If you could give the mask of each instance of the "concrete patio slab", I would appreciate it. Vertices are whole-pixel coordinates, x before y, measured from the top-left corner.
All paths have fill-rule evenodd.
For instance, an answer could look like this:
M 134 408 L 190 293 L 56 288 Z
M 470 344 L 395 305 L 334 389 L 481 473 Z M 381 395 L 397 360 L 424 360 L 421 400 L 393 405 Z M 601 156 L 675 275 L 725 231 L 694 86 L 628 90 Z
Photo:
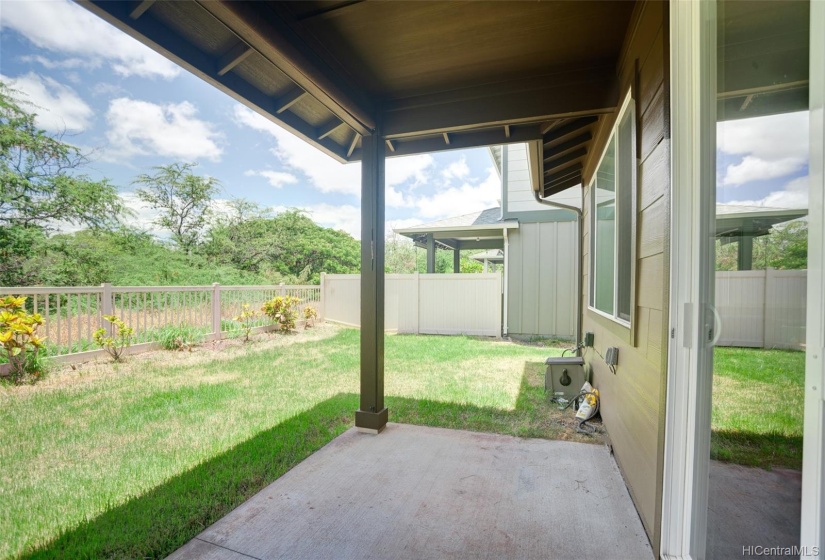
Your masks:
M 744 557 L 777 558 L 783 557 L 759 553 L 748 547 L 760 547 L 767 548 L 800 546 L 801 495 L 801 472 L 796 470 L 776 468 L 771 471 L 732 464 L 711 461 L 708 518 L 708 557 L 717 560 L 740 559 Z
M 641 560 L 655 557 L 615 462 L 604 446 L 484 434 L 390 423 L 378 436 L 348 431 L 281 477 L 169 557 L 178 560 L 201 558 L 236 560 L 241 557 L 263 559 L 443 559 L 569 559 L 601 558 Z

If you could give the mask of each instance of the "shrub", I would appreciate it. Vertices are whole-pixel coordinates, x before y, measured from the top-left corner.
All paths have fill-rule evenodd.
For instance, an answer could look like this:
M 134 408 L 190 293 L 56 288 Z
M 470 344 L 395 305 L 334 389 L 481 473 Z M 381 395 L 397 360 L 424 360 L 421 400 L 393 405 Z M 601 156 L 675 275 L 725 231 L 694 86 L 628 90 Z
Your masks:
M 287 333 L 294 330 L 298 314 L 295 308 L 301 300 L 299 298 L 291 296 L 278 296 L 266 302 L 265 302 L 261 309 L 263 313 L 271 319 L 279 324 L 281 332 Z
M 254 327 L 254 323 L 258 316 L 259 312 L 251 308 L 249 304 L 243 304 L 241 313 L 232 319 L 239 323 L 244 333 L 244 342 L 249 342 L 251 331 Z
M 314 326 L 315 321 L 318 315 L 317 311 L 314 307 L 310 306 L 306 306 L 303 311 L 303 315 L 305 320 L 305 329 L 310 328 L 308 327 Z
M 35 380 L 45 375 L 45 363 L 39 353 L 43 346 L 43 340 L 37 334 L 37 330 L 44 323 L 41 314 L 27 312 L 25 308 L 26 297 L 5 296 L 0 298 L 0 344 L 2 344 L 3 355 L 11 366 L 10 377 L 17 384 L 30 378 Z
M 202 330 L 198 328 L 181 324 L 177 326 L 170 325 L 160 328 L 157 332 L 157 341 L 165 350 L 174 350 L 178 351 L 191 350 L 191 348 L 204 341 L 204 334 Z
M 114 315 L 104 315 L 103 319 L 109 322 L 112 326 L 112 333 L 110 337 L 105 328 L 101 328 L 95 331 L 93 337 L 96 343 L 108 353 L 112 357 L 115 362 L 121 362 L 124 351 L 131 345 L 134 332 L 132 328 L 128 326 Z

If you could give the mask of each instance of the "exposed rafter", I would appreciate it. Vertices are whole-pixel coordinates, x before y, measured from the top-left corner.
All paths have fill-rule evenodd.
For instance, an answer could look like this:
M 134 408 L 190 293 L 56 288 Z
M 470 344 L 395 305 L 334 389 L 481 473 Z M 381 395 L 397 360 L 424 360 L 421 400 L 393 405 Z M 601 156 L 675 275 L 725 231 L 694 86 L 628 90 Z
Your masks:
M 137 19 L 141 17 L 155 2 L 155 0 L 143 0 L 130 12 L 129 17 L 132 19 Z
M 303 98 L 308 94 L 303 90 L 297 87 L 279 98 L 275 104 L 275 110 L 277 114 L 281 114 Z
M 279 6 L 253 2 L 212 2 L 204 1 L 199 4 L 276 66 L 300 87 L 309 93 L 353 129 L 362 134 L 370 133 L 376 126 L 372 107 L 362 94 L 349 88 L 329 68 L 327 63 L 309 49 L 302 48 L 303 42 L 282 18 L 283 11 Z
M 567 189 L 581 184 L 582 180 L 581 175 L 574 175 L 569 178 L 553 184 L 545 184 L 543 195 L 544 198 L 560 193 Z
M 222 76 L 242 62 L 255 51 L 243 42 L 239 42 L 222 56 L 218 61 L 217 66 L 217 75 Z
M 347 158 L 350 158 L 355 150 L 358 143 L 361 137 L 356 131 L 354 133 L 347 152 Z
M 266 117 L 314 145 L 332 157 L 343 162 L 347 160 L 343 147 L 327 138 L 320 140 L 316 138 L 315 128 L 296 115 L 289 112 L 277 113 L 278 101 L 232 72 L 219 76 L 216 66 L 216 58 L 204 52 L 156 17 L 151 10 L 145 13 L 137 20 L 130 19 L 130 4 L 125 2 L 109 2 L 101 0 L 79 0 L 81 4 L 125 32 L 147 44 L 207 82 Z
M 545 143 L 544 148 L 545 153 L 551 153 L 560 155 L 570 150 L 582 147 L 588 143 L 592 139 L 592 135 L 589 131 L 570 140 L 552 147 Z
M 388 139 L 386 142 L 387 148 L 391 151 L 389 152 L 394 152 L 397 150 L 393 141 Z
M 334 118 L 317 128 L 317 137 L 319 140 L 323 139 L 327 137 L 333 133 L 341 127 L 346 124 L 340 120 L 336 118 Z
M 582 169 L 583 167 L 581 163 L 578 163 L 566 168 L 559 172 L 547 175 L 545 179 L 545 184 L 550 184 L 564 180 L 569 178 L 574 175 L 581 176 Z
M 594 123 L 598 120 L 598 116 L 589 116 L 576 119 L 571 122 L 550 131 L 544 136 L 544 143 L 547 144 L 560 140 L 570 135 L 578 132 Z
M 549 173 L 554 172 L 573 162 L 583 159 L 586 155 L 588 151 L 586 147 L 582 147 L 566 154 L 561 156 L 553 156 L 549 157 L 544 160 L 544 172 Z

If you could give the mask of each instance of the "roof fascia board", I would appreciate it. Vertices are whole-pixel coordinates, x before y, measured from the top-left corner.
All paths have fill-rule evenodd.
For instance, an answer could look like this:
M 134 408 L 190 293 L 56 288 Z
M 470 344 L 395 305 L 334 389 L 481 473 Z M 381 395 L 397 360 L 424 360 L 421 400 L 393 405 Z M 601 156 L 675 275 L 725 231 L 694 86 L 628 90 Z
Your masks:
M 421 234 L 443 232 L 461 232 L 466 231 L 479 232 L 487 230 L 492 231 L 499 231 L 503 229 L 519 229 L 519 223 L 514 220 L 500 223 L 501 224 L 483 224 L 463 226 L 448 226 L 424 228 L 410 228 L 394 229 L 395 232 L 401 234 Z

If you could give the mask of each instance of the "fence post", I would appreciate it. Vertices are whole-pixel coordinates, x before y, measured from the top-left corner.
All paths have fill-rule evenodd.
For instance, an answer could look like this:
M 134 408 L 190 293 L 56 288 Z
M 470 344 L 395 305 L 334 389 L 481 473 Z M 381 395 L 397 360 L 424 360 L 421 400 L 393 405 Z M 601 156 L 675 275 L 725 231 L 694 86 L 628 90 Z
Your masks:
M 320 278 L 320 286 L 318 320 L 322 322 L 324 321 L 325 313 L 325 279 L 326 273 L 321 271 Z
M 212 283 L 212 309 L 211 313 L 212 317 L 212 322 L 213 340 L 220 340 L 222 335 L 221 326 L 221 292 L 219 283 Z
M 101 323 L 100 327 L 104 328 L 107 332 L 107 336 L 112 337 L 112 324 L 109 322 L 102 319 L 103 316 L 108 315 L 113 315 L 113 306 L 112 283 L 101 283 L 102 291 L 102 306 Z
M 415 306 L 416 312 L 415 317 L 416 321 L 415 326 L 415 334 L 420 334 L 420 309 L 421 305 L 420 296 L 420 275 L 418 271 L 414 272 L 415 286 Z

